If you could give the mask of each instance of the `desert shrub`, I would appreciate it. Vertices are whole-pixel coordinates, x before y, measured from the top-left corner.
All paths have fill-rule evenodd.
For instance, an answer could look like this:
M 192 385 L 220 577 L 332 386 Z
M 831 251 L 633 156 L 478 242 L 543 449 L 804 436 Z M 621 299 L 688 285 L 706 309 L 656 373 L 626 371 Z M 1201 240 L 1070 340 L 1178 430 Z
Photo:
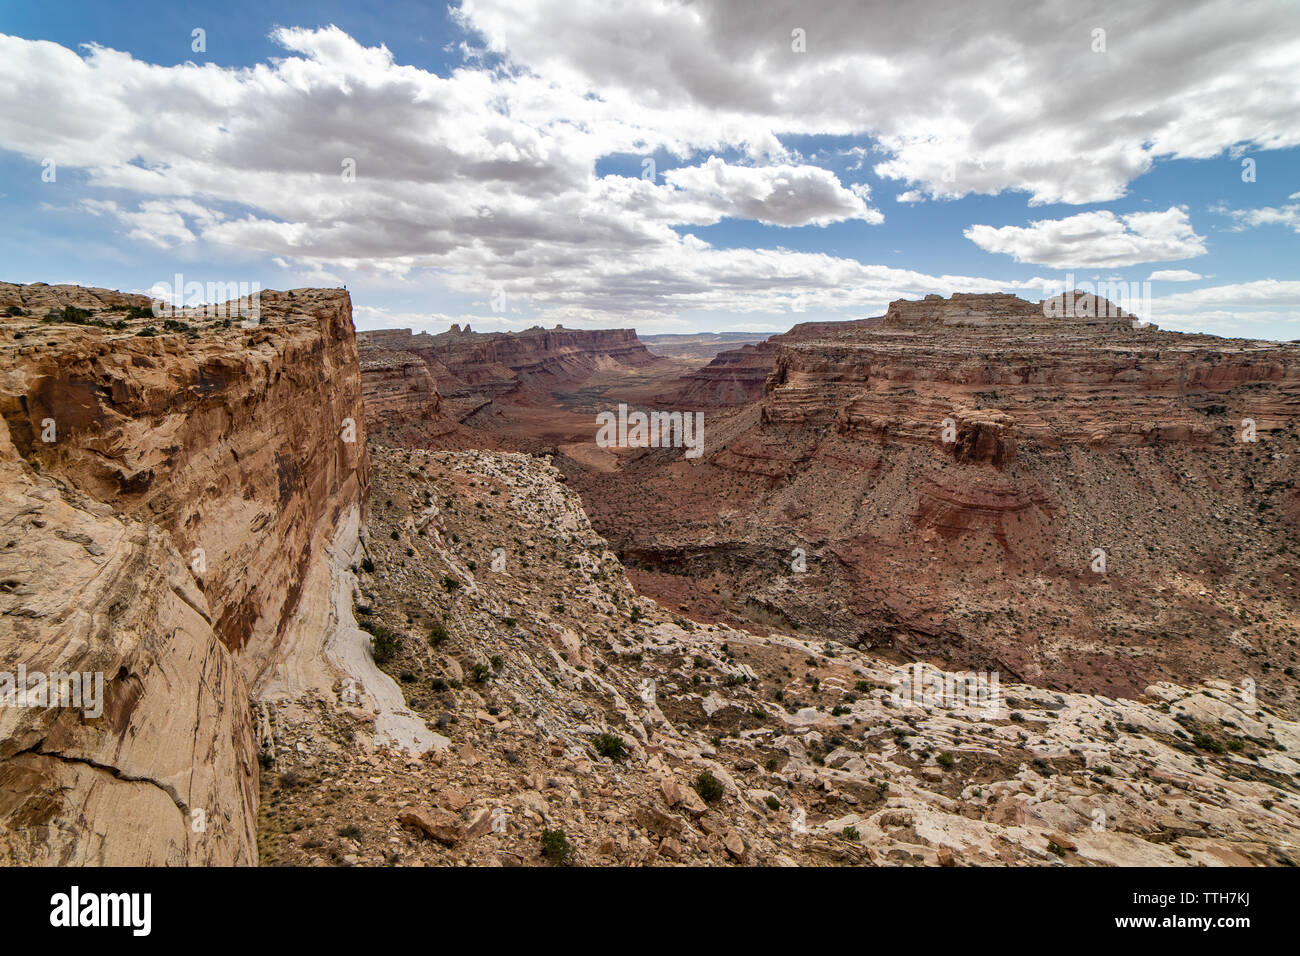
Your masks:
M 565 864 L 572 858 L 573 850 L 564 831 L 560 829 L 544 829 L 541 836 L 541 843 L 542 855 L 553 864 Z
M 1201 733 L 1198 733 L 1193 736 L 1192 741 L 1195 746 L 1201 749 L 1216 753 L 1220 753 L 1224 752 L 1224 746 L 1210 735 Z
M 626 755 L 625 741 L 619 736 L 611 733 L 602 733 L 593 738 L 593 747 L 600 756 L 619 762 L 625 759 Z
M 364 620 L 358 625 L 372 637 L 372 652 L 377 663 L 383 663 L 390 659 L 398 650 L 400 645 L 398 634 L 380 623 L 368 620 Z
M 713 774 L 706 770 L 701 772 L 694 781 L 694 789 L 703 800 L 709 803 L 718 802 L 724 796 L 725 790 L 722 784 Z

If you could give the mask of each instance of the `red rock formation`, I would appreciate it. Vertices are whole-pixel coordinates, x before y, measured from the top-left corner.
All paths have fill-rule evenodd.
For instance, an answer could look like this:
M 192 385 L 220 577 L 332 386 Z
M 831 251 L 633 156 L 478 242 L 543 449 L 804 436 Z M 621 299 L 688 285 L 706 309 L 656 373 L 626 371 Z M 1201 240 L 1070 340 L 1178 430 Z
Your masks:
M 0 809 L 6 824 L 5 856 L 49 862 L 253 862 L 256 765 L 246 701 L 285 665 L 287 637 L 330 578 L 328 550 L 342 522 L 357 522 L 369 481 L 359 370 L 348 295 L 341 291 L 262 292 L 260 324 L 252 328 L 190 314 L 176 318 L 173 333 L 135 334 L 162 323 L 126 312 L 149 307 L 147 298 L 69 287 L 0 285 L 0 309 L 28 313 L 7 318 L 0 332 L 0 411 L 5 421 L 6 500 L 12 513 L 13 559 L 49 553 L 48 566 L 11 568 L 12 596 L 1 620 L 10 664 L 104 671 L 110 705 L 104 720 L 88 723 L 65 712 L 43 721 L 8 723 L 0 750 Z M 68 305 L 88 311 L 79 324 L 38 324 L 35 317 Z M 156 803 L 173 816 L 142 824 L 137 812 Z M 196 836 L 188 818 L 194 809 L 206 810 L 206 831 Z
M 691 464 L 654 451 L 627 457 L 617 475 L 569 471 L 598 527 L 630 560 L 680 590 L 725 597 L 731 619 L 779 620 L 964 666 L 987 666 L 1066 687 L 1113 694 L 1165 676 L 1263 678 L 1251 661 L 1258 653 L 1294 654 L 1277 629 L 1294 636 L 1300 621 L 1300 568 L 1286 542 L 1296 540 L 1297 491 L 1287 463 L 1300 449 L 1300 347 L 1166 332 L 1093 307 L 1080 318 L 1054 318 L 1043 304 L 981 294 L 894 304 L 875 327 L 823 327 L 812 337 L 766 343 L 774 355 L 760 402 L 706 420 L 704 460 Z M 1236 615 L 1243 606 L 1272 629 L 1242 627 Z M 790 572 L 795 547 L 807 554 L 808 572 Z M 1224 635 L 1249 630 L 1248 651 Z M 1106 573 L 1093 571 L 1096 549 L 1106 551 Z M 1259 442 L 1241 441 L 1244 421 L 1251 421 Z M 1283 681 L 1274 691 L 1293 696 L 1296 688 Z
M 504 394 L 524 390 L 546 393 L 558 385 L 582 381 L 599 369 L 645 366 L 656 361 L 630 329 L 580 330 L 535 328 L 516 333 L 477 333 L 455 327 L 446 333 L 412 335 L 409 330 L 384 330 L 359 333 L 360 344 L 410 352 L 425 360 L 436 379 L 440 394 L 450 400 L 490 400 Z
M 670 396 L 665 396 L 663 404 L 679 407 L 700 408 L 726 407 L 746 404 L 760 399 L 780 345 L 802 341 L 817 340 L 846 333 L 849 329 L 870 327 L 880 324 L 882 317 L 842 322 L 818 322 L 800 323 L 785 333 L 773 336 L 766 341 L 720 352 L 709 364 L 683 377 L 683 386 Z

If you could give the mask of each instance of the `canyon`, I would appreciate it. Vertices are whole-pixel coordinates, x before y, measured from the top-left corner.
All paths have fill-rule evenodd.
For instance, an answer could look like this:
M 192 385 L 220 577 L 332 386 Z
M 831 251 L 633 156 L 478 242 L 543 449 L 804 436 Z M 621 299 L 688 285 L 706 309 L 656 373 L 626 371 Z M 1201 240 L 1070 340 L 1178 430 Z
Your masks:
M 592 865 L 1275 865 L 1300 862 L 1300 724 L 1295 723 L 1297 493 L 1291 480 L 1300 380 L 1298 346 L 1173 334 L 1093 312 L 1063 320 L 1012 296 L 929 297 L 854 323 L 813 323 L 741 348 L 745 374 L 692 376 L 714 342 L 680 342 L 680 355 L 654 356 L 630 329 L 354 333 L 349 295 L 340 289 L 264 292 L 253 320 L 194 311 L 160 322 L 142 296 L 66 286 L 0 284 L 0 641 L 2 670 L 103 672 L 106 702 L 101 718 L 67 708 L 0 708 L 0 861 L 55 864 Z M 618 405 L 705 411 L 705 454 L 694 461 L 673 448 L 597 448 L 594 414 Z M 1000 689 L 978 706 L 905 688 L 961 685 L 953 670 L 1000 675 Z
M 625 454 L 614 473 L 561 464 L 640 588 L 699 619 L 811 629 L 857 646 L 887 648 L 942 666 L 988 668 L 1061 690 L 1133 695 L 1153 679 L 1204 677 L 1254 680 L 1280 701 L 1294 704 L 1297 621 L 1296 546 L 1300 499 L 1293 477 L 1300 398 L 1300 347 L 1166 332 L 1123 315 L 1055 319 L 1043 305 L 1004 295 L 894 302 L 884 316 L 858 323 L 801 328 L 771 341 L 769 360 L 750 350 L 753 369 L 769 364 L 760 400 L 710 413 L 705 455 L 698 463 L 650 448 Z

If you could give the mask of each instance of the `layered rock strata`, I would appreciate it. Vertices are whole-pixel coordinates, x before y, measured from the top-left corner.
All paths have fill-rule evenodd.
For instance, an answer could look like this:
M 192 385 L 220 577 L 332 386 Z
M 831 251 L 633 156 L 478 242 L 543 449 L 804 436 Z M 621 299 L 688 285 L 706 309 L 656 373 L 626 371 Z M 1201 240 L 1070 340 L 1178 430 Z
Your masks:
M 555 386 L 584 380 L 597 370 L 649 365 L 655 361 L 632 329 L 582 330 L 535 328 L 515 333 L 478 333 L 455 326 L 447 332 L 434 335 L 426 333 L 413 334 L 408 330 L 382 330 L 359 333 L 361 346 L 410 352 L 426 362 L 443 397 L 451 401 L 488 400 L 523 389 L 546 393 Z
M 1299 494 L 1290 465 L 1300 448 L 1300 346 L 1164 332 L 1094 306 L 1079 317 L 1053 318 L 1044 305 L 990 295 L 895 303 L 876 326 L 832 328 L 819 338 L 777 343 L 761 401 L 707 419 L 705 458 L 697 463 L 657 449 L 625 457 L 616 475 L 565 466 L 594 517 L 650 593 L 711 619 L 801 626 L 945 664 L 986 667 L 1065 689 L 1131 694 L 1156 679 L 1251 678 L 1285 701 L 1295 699 L 1295 642 L 1300 633 Z M 796 550 L 806 558 L 806 570 L 793 570 Z
M 369 479 L 361 387 L 349 297 L 342 291 L 263 292 L 258 319 L 189 310 L 157 320 L 146 298 L 101 290 L 0 284 L 0 412 L 4 420 L 5 499 L 12 539 L 0 554 L 7 567 L 0 640 L 7 670 L 102 672 L 106 707 L 98 719 L 68 708 L 1 710 L 0 779 L 3 858 L 15 861 L 82 863 L 252 862 L 258 752 L 248 698 L 275 702 L 308 691 L 330 694 L 339 669 L 322 661 L 319 647 L 339 621 L 330 592 L 341 556 L 350 561 Z

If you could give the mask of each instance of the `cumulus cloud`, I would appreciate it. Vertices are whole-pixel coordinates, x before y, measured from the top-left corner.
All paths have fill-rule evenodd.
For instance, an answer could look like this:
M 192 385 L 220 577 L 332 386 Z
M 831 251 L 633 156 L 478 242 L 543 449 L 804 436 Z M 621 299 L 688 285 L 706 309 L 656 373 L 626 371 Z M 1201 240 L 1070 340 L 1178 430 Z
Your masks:
M 964 236 L 986 251 L 1011 255 L 1016 261 L 1034 263 L 1057 268 L 1121 267 L 1149 262 L 1176 260 L 1202 255 L 1206 252 L 1203 237 L 1196 234 L 1185 211 L 1177 206 L 1162 212 L 1142 212 L 1119 216 L 1109 211 L 1088 212 L 1057 220 L 1036 220 L 1026 227 L 973 225 L 965 229 Z
M 849 219 L 859 219 L 873 223 L 883 222 L 883 214 L 867 205 L 869 187 L 862 183 L 846 189 L 832 172 L 820 167 L 779 165 L 760 167 L 731 166 L 714 156 L 702 165 L 671 170 L 665 174 L 666 181 L 681 191 L 686 199 L 700 202 L 712 208 L 721 216 L 756 220 L 763 223 L 783 226 L 822 225 Z
M 464 0 L 456 15 L 487 52 L 445 76 L 398 62 L 384 46 L 366 47 L 336 28 L 275 30 L 285 56 L 247 68 L 186 64 L 162 67 L 92 44 L 81 54 L 52 43 L 0 35 L 0 147 L 82 170 L 93 194 L 81 207 L 151 246 L 200 253 L 205 244 L 271 258 L 293 274 L 334 284 L 363 275 L 384 283 L 433 276 L 450 293 L 478 299 L 500 286 L 545 322 L 660 325 L 701 309 L 744 315 L 805 312 L 873 314 L 894 298 L 936 292 L 1041 290 L 1047 281 L 920 273 L 786 248 L 720 248 L 688 231 L 734 218 L 787 229 L 848 222 L 864 230 L 883 221 L 867 184 L 848 181 L 864 166 L 903 185 L 902 202 L 1019 189 L 1036 202 L 1112 199 L 1161 156 L 1214 156 L 1229 146 L 1271 149 L 1299 144 L 1297 76 L 1268 66 L 1296 60 L 1300 8 L 1267 2 L 1243 10 L 1192 1 L 1173 19 L 1145 0 L 1114 13 L 1087 3 L 1027 10 L 1012 2 L 851 6 L 717 0 L 654 0 L 613 6 L 588 0 Z M 980 238 L 1024 262 L 1101 268 L 1198 256 L 1205 248 L 1180 209 L 1160 213 L 1097 213 L 1017 227 L 972 226 Z M 799 133 L 866 136 L 871 144 L 801 156 L 781 139 Z M 597 173 L 601 159 L 617 155 L 671 157 L 654 179 Z M 1101 22 L 1110 30 L 1110 54 L 1091 52 L 1090 29 Z M 807 53 L 791 50 L 790 33 L 807 29 Z M 834 154 L 845 179 L 812 160 Z
M 1300 281 L 1267 279 L 1249 282 L 1228 284 L 1152 298 L 1150 317 L 1162 328 L 1187 331 L 1208 330 L 1227 335 L 1258 334 L 1262 331 L 1270 338 L 1289 340 L 1300 337 Z
M 1300 58 L 1300 6 L 1285 0 L 1246 5 L 1194 0 L 1172 7 L 1160 0 L 1135 0 L 1122 6 L 1098 0 L 1059 5 L 1003 0 L 977 4 L 948 0 L 919 0 L 906 4 L 787 3 L 781 0 L 657 0 L 612 5 L 602 0 L 462 0 L 460 16 L 492 50 L 543 75 L 599 89 L 606 102 L 634 105 L 646 127 L 700 131 L 702 119 L 743 134 L 756 151 L 767 147 L 780 132 L 862 134 L 876 138 L 886 155 L 874 171 L 913 186 L 913 195 L 939 198 L 1022 189 L 1037 203 L 1109 201 L 1123 196 L 1129 183 L 1163 157 L 1211 158 L 1231 148 L 1275 149 L 1299 144 L 1300 77 L 1289 66 Z M 804 29 L 806 53 L 792 50 L 793 29 Z M 1106 30 L 1106 51 L 1094 52 L 1093 29 Z
M 1194 281 L 1206 278 L 1205 276 L 1189 270 L 1155 270 L 1148 277 L 1147 281 L 1169 281 L 1173 282 Z
M 711 225 L 727 217 L 791 227 L 847 221 L 882 222 L 863 184 L 844 185 L 829 169 L 786 160 L 777 140 L 762 130 L 716 122 L 702 115 L 646 125 L 632 108 L 591 96 L 588 88 L 518 71 L 458 70 L 445 77 L 396 62 L 386 47 L 364 47 L 336 27 L 314 30 L 280 28 L 272 35 L 291 55 L 245 70 L 206 65 L 153 66 L 116 51 L 90 45 L 84 57 L 55 44 L 0 36 L 0 143 L 29 157 L 85 169 L 93 186 L 145 198 L 85 201 L 87 211 L 119 220 L 128 235 L 164 249 L 201 241 L 268 254 L 316 276 L 351 270 L 386 278 L 435 269 L 453 291 L 512 282 L 541 302 L 594 310 L 607 302 L 634 303 L 639 310 L 677 309 L 675 283 L 647 278 L 644 262 L 671 269 L 698 252 L 673 227 Z M 753 153 L 745 162 L 729 162 L 716 155 L 651 180 L 595 173 L 597 159 L 617 153 L 737 148 Z M 729 286 L 729 256 L 721 254 L 719 283 Z

